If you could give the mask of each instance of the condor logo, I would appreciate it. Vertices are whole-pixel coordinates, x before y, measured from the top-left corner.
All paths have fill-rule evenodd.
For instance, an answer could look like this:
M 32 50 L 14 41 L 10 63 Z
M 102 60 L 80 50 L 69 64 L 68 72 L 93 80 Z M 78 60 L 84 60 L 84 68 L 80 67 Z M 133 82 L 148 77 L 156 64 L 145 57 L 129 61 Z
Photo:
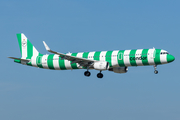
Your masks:
M 26 47 L 27 43 L 25 40 L 26 39 L 23 39 L 22 44 L 23 47 Z
M 147 57 L 141 57 L 143 56 L 139 57 L 130 57 L 130 61 L 141 60 L 147 60 Z

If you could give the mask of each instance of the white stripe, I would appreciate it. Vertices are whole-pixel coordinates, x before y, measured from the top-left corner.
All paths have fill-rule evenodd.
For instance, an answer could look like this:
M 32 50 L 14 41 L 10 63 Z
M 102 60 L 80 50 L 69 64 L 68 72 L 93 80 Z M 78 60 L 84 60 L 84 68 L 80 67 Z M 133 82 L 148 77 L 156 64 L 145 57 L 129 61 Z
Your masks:
M 148 52 L 149 56 L 148 54 L 148 61 L 149 65 L 155 65 L 154 60 L 153 54 L 154 54 L 155 49 L 149 49 Z
M 80 53 L 79 54 L 78 52 L 77 57 L 82 58 L 83 56 L 83 52 Z M 83 67 L 82 66 L 81 67 L 78 63 L 77 66 L 79 69 Z
M 163 64 L 167 63 L 167 54 L 160 54 L 160 62 Z M 164 52 L 168 52 L 164 50 L 160 50 L 162 51 L 159 53 Z
M 80 53 L 79 54 L 78 52 L 77 57 L 82 58 L 83 56 L 83 52 Z
M 111 59 L 112 57 L 111 62 L 113 67 L 116 67 L 114 66 L 119 67 L 117 59 L 117 56 L 119 51 L 117 50 L 115 51 L 113 51 L 112 54 Z
M 53 58 L 53 65 L 55 70 L 60 70 L 59 61 L 59 55 L 55 54 Z
M 32 66 L 37 67 L 37 62 L 36 64 L 37 59 L 36 59 L 39 54 L 39 53 L 35 48 L 33 45 L 33 55 L 31 59 Z
M 89 52 L 88 57 L 88 59 L 93 60 L 94 60 L 93 55 L 94 57 L 95 52 Z M 90 57 L 90 58 L 89 59 L 89 57 Z
M 33 45 L 33 56 L 38 56 L 39 54 L 39 53 Z
M 100 54 L 100 61 L 106 61 L 106 56 L 105 58 L 107 51 L 102 51 Z
M 21 39 L 22 53 L 22 59 L 26 59 L 27 57 L 27 39 L 25 35 L 23 34 L 21 34 Z
M 141 57 L 141 56 L 143 49 L 139 49 L 136 51 L 135 58 L 137 57 Z M 142 60 L 136 60 L 137 67 L 138 66 L 143 66 Z
M 72 61 L 64 60 L 65 65 L 66 69 L 72 69 L 71 64 L 70 62 Z M 69 55 L 71 55 L 71 53 L 66 54 Z
M 36 64 L 37 59 L 35 58 L 38 58 L 34 56 L 31 58 L 31 62 L 32 66 L 37 67 L 37 62 Z
M 49 69 L 47 62 L 48 55 L 43 55 L 42 58 L 42 64 L 43 68 L 48 69 Z
M 124 55 L 127 55 L 125 56 L 124 57 L 124 62 L 125 66 L 131 66 L 129 58 L 129 55 L 131 50 L 125 50 Z
M 33 45 L 33 56 L 38 56 L 39 54 L 39 53 L 35 47 Z

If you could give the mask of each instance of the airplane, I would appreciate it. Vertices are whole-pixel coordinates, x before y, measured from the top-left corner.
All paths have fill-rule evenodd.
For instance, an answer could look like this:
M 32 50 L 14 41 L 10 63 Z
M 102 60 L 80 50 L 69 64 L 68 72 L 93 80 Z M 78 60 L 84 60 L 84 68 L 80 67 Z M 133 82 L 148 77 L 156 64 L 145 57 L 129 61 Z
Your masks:
M 157 66 L 158 65 L 165 64 L 175 61 L 175 56 L 171 55 L 166 51 L 165 50 L 152 48 L 153 49 L 143 49 L 125 50 L 103 51 L 88 52 L 70 53 L 65 53 L 67 54 L 57 52 L 50 49 L 47 44 L 43 41 L 45 47 L 48 52 L 52 53 L 54 54 L 47 55 L 49 54 L 44 55 L 38 52 L 36 48 L 34 47 L 23 33 L 18 33 L 17 36 L 21 54 L 23 56 L 20 58 L 10 57 L 8 58 L 14 59 L 14 62 L 19 63 L 25 65 L 41 68 L 55 70 L 66 70 L 81 69 L 85 69 L 84 75 L 88 77 L 92 74 L 88 70 L 93 69 L 100 71 L 97 75 L 98 78 L 103 78 L 102 70 L 103 71 L 108 70 L 113 72 L 116 73 L 125 73 L 128 71 L 128 67 L 135 66 L 147 66 L 151 65 L 154 66 L 154 73 L 158 75 Z

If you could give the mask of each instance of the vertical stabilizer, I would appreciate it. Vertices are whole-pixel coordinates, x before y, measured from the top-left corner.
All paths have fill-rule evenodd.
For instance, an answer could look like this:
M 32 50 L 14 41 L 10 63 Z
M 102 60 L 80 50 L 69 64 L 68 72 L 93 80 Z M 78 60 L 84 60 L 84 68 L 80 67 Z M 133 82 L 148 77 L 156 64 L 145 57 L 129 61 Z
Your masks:
M 22 57 L 20 58 L 25 59 L 30 59 L 34 56 L 38 56 L 41 55 L 36 49 L 30 42 L 27 38 L 23 33 L 18 33 L 20 34 L 17 34 L 18 41 L 20 49 L 20 50 Z

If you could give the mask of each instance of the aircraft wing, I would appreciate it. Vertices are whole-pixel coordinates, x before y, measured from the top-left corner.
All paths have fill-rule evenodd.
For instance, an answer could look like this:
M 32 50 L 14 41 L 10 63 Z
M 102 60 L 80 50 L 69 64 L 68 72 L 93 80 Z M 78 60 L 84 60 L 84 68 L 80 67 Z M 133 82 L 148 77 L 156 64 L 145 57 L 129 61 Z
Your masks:
M 60 56 L 63 61 L 63 59 L 68 60 L 73 62 L 71 64 L 75 63 L 79 63 L 80 66 L 84 66 L 85 67 L 90 66 L 97 60 L 91 60 L 79 57 L 77 57 L 65 54 L 54 51 L 49 48 L 47 44 L 43 41 L 45 47 L 47 51 L 51 52 L 51 53 L 59 55 L 59 58 Z

